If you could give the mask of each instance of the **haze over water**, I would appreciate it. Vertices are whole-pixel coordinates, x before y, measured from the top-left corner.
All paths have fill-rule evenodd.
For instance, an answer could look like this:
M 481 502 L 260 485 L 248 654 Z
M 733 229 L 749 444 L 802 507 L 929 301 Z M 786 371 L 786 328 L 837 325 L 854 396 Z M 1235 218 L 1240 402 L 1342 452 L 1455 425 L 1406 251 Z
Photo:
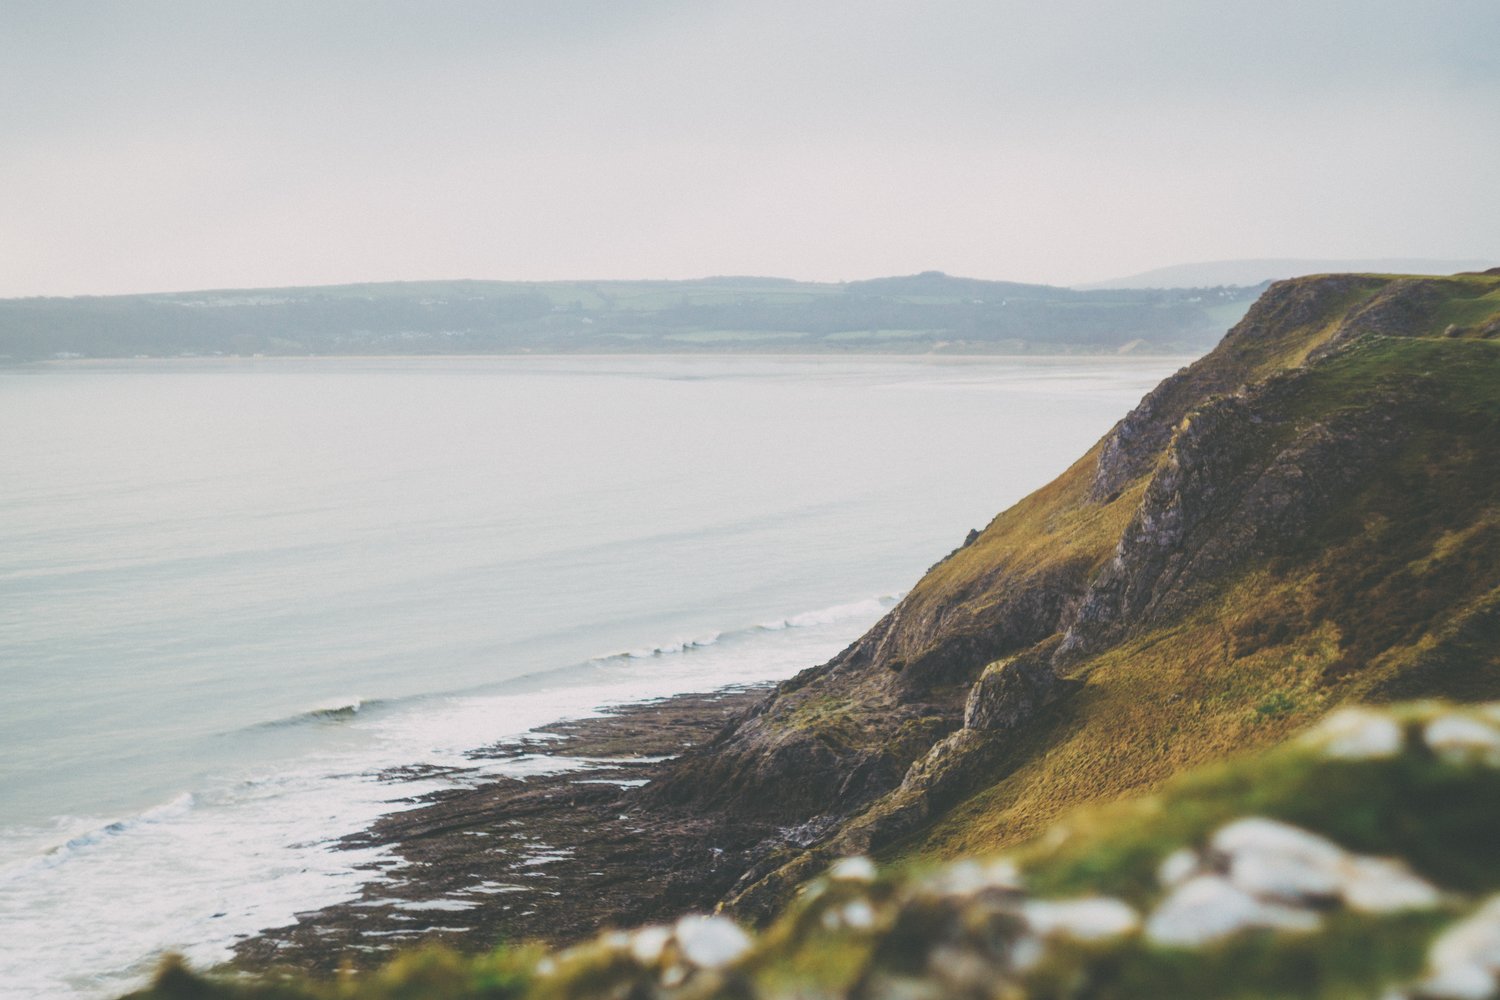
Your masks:
M 131 985 L 166 948 L 213 963 L 236 938 L 353 894 L 363 877 L 351 868 L 375 853 L 330 852 L 326 844 L 445 779 L 392 785 L 376 773 L 402 765 L 475 766 L 464 751 L 609 703 L 784 677 L 829 657 L 871 625 L 924 570 L 1006 506 L 1064 469 L 1180 360 L 695 357 L 117 362 L 0 370 L 0 856 L 0 978 L 43 996 L 103 996 Z M 544 764 L 487 762 L 488 773 Z

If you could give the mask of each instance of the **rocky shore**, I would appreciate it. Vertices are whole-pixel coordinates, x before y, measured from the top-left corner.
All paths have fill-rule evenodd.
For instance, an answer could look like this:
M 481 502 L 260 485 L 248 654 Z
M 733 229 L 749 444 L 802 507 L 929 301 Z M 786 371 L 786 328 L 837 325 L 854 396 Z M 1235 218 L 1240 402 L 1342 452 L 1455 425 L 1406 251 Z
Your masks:
M 633 926 L 712 906 L 743 872 L 743 860 L 761 837 L 753 827 L 729 831 L 644 802 L 637 792 L 678 755 L 707 741 L 765 697 L 768 688 L 751 687 L 692 694 L 615 708 L 600 716 L 551 724 L 518 741 L 474 751 L 476 765 L 497 760 L 513 761 L 525 776 L 499 778 L 422 796 L 415 807 L 388 815 L 341 847 L 387 847 L 390 860 L 377 862 L 360 898 L 299 916 L 297 923 L 266 931 L 239 944 L 233 966 L 250 972 L 280 967 L 325 974 L 347 963 L 372 965 L 415 943 L 439 943 L 464 951 L 481 951 L 503 941 L 540 939 L 553 943 L 571 943 L 607 926 Z M 427 775 L 393 771 L 380 777 L 393 783 Z

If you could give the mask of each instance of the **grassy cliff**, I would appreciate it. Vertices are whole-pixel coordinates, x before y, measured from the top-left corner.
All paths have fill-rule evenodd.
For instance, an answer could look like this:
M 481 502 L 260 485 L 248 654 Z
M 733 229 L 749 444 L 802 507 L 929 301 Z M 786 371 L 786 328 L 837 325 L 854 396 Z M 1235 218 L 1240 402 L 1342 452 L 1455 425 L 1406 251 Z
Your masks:
M 788 682 L 757 713 L 651 791 L 663 801 L 824 830 L 815 845 L 788 843 L 752 864 L 729 903 L 748 918 L 765 919 L 807 876 L 838 854 L 873 850 L 887 857 L 954 856 L 1018 843 L 1070 807 L 1150 789 L 1184 768 L 1277 742 L 1344 701 L 1437 695 L 1465 699 L 1500 697 L 1500 607 L 1500 275 L 1441 277 L 1325 276 L 1274 285 L 1212 354 L 1166 381 L 1064 475 L 996 518 L 979 536 L 934 567 L 891 614 L 839 657 Z

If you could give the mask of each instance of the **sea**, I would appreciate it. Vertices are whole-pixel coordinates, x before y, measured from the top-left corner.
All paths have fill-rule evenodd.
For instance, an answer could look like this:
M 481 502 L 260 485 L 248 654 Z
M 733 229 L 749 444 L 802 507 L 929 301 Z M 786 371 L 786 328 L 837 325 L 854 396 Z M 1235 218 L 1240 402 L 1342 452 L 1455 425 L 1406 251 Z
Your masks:
M 392 858 L 332 844 L 437 787 L 567 766 L 544 758 L 478 761 L 467 754 L 559 719 L 586 717 L 612 705 L 780 679 L 831 657 L 879 619 L 925 571 L 1001 510 L 1062 471 L 1184 358 L 937 358 L 688 356 L 80 361 L 0 368 L 0 982 L 12 997 L 102 999 L 140 985 L 168 951 L 203 967 L 225 960 L 236 940 L 350 897 Z M 383 773 L 425 765 L 428 779 L 392 783 Z

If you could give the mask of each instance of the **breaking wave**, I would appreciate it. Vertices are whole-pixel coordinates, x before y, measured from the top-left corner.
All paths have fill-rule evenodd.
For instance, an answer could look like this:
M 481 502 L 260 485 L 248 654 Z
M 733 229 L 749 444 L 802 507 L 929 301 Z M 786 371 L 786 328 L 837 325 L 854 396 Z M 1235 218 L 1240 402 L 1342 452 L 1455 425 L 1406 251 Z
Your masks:
M 54 867 L 81 851 L 105 842 L 140 827 L 178 818 L 188 813 L 196 803 L 192 793 L 184 792 L 167 801 L 126 818 L 115 820 L 71 837 L 64 842 L 36 856 L 0 869 L 0 881 L 13 881 L 40 870 Z
M 768 631 L 834 625 L 847 620 L 878 616 L 893 607 L 900 599 L 901 594 L 889 594 L 810 611 L 744 628 L 714 633 L 697 638 L 681 639 L 597 658 L 594 662 L 631 659 L 645 659 L 689 652 L 715 645 L 722 641 L 750 636 Z
M 384 699 L 366 699 L 356 697 L 348 699 L 337 699 L 288 716 L 257 724 L 254 728 L 279 727 L 301 725 L 314 723 L 345 722 L 353 719 L 366 709 L 385 704 Z

